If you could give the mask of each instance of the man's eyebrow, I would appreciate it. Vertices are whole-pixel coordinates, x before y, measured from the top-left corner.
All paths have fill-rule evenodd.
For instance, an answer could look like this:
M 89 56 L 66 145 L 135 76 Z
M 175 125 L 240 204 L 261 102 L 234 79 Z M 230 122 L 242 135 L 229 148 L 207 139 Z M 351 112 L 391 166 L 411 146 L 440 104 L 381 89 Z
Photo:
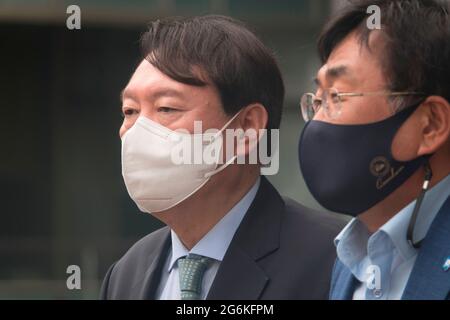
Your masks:
M 184 94 L 180 91 L 174 89 L 168 88 L 160 88 L 162 89 L 158 89 L 148 95 L 149 98 L 155 100 L 162 97 L 170 97 L 183 98 L 184 96 Z
M 348 73 L 348 67 L 344 65 L 337 65 L 339 66 L 334 66 L 330 68 L 328 68 L 326 72 L 326 76 L 328 79 L 332 79 L 334 80 Z
M 328 80 L 335 80 L 340 77 L 348 73 L 348 67 L 344 65 L 338 65 L 327 69 L 325 76 Z M 318 86 L 322 86 L 321 80 L 317 77 L 316 76 L 313 80 L 314 84 Z
M 152 92 L 147 95 L 147 98 L 154 100 L 155 100 L 162 97 L 176 97 L 181 98 L 185 97 L 183 93 L 177 90 L 169 88 L 162 88 L 156 90 Z M 121 101 L 125 100 L 124 99 L 124 98 L 129 97 L 133 99 L 136 99 L 134 95 L 130 91 L 125 88 L 121 91 L 120 96 Z

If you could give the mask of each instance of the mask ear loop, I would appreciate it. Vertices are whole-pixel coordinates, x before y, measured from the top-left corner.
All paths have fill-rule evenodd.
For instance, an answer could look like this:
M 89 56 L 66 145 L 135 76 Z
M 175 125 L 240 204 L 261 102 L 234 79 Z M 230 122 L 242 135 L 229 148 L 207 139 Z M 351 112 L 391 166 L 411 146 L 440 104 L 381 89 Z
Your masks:
M 431 180 L 433 175 L 432 170 L 429 163 L 428 157 L 424 165 L 425 173 L 424 180 L 421 193 L 418 198 L 415 205 L 409 224 L 407 231 L 407 240 L 411 246 L 417 249 L 420 248 L 423 239 L 417 242 L 414 242 L 414 231 L 417 218 L 422 202 L 427 191 L 429 187 L 429 184 Z
M 229 164 L 233 163 L 237 156 L 234 156 L 224 164 L 218 168 L 212 171 L 205 173 L 204 177 L 207 178 L 211 177 L 212 176 L 226 168 Z
M 215 170 L 205 173 L 204 177 L 207 178 L 209 178 L 219 172 L 226 168 L 229 164 L 233 163 L 237 157 L 236 155 L 229 160 L 218 168 L 215 169 Z M 230 120 L 226 122 L 224 126 L 219 130 L 215 136 L 210 139 L 209 143 L 211 143 L 225 130 L 240 113 L 243 110 L 241 110 L 235 114 Z
M 210 140 L 203 143 L 205 144 L 209 144 L 213 142 L 221 134 L 232 122 L 238 116 L 242 110 L 241 110 L 235 114 L 229 121 L 227 121 L 217 133 L 209 139 Z

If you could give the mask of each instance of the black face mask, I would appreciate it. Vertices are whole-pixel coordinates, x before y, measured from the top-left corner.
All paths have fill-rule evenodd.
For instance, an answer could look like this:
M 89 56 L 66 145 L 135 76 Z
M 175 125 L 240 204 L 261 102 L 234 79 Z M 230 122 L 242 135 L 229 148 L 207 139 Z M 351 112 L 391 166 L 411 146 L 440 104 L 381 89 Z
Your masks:
M 304 127 L 299 144 L 299 153 L 300 167 L 307 185 L 314 198 L 326 209 L 355 216 L 365 211 L 384 199 L 401 185 L 424 164 L 427 158 L 423 156 L 410 161 L 402 162 L 394 159 L 391 152 L 391 146 L 395 135 L 399 128 L 420 104 L 416 104 L 384 120 L 370 124 L 358 125 L 339 125 L 313 120 L 309 121 Z

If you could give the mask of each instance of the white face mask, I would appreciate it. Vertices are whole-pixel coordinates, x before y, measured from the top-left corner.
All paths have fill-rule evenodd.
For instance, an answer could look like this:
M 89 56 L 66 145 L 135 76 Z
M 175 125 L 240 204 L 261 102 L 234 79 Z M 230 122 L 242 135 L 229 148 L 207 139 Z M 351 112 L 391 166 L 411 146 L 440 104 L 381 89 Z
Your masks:
M 142 116 L 138 118 L 132 128 L 128 130 L 122 138 L 122 173 L 128 193 L 141 211 L 149 213 L 159 212 L 167 210 L 182 202 L 193 194 L 209 181 L 210 177 L 222 170 L 235 160 L 237 156 L 233 157 L 224 164 L 218 167 L 222 152 L 222 131 L 238 116 L 238 112 L 207 143 L 203 142 L 203 149 L 207 154 L 208 150 L 220 150 L 220 152 L 208 153 L 214 155 L 213 161 L 203 161 L 199 164 L 177 164 L 173 160 L 174 149 L 190 148 L 201 139 L 203 135 L 185 133 L 174 131 Z

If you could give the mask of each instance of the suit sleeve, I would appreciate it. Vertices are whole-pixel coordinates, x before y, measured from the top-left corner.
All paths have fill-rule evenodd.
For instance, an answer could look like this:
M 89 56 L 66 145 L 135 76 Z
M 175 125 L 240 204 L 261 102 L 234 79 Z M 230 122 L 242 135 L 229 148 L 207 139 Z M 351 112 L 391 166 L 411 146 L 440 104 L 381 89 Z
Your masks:
M 108 289 L 112 272 L 115 265 L 115 263 L 111 265 L 106 274 L 101 287 L 99 299 L 102 300 L 108 300 Z

